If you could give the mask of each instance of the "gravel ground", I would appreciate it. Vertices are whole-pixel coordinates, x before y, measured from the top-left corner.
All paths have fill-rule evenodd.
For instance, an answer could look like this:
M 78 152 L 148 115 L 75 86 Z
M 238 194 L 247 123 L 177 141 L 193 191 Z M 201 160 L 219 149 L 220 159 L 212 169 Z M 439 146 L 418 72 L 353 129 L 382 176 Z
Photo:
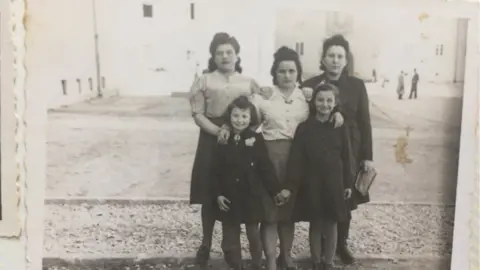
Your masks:
M 397 262 L 378 260 L 373 260 L 371 261 L 366 261 L 354 266 L 337 267 L 336 269 L 353 270 L 381 269 L 388 270 L 446 270 L 450 269 L 448 262 L 448 260 L 431 261 L 417 260 L 397 261 Z M 125 265 L 120 265 L 84 266 L 60 266 L 44 267 L 44 270 L 118 270 L 122 269 L 125 270 L 141 270 L 164 269 L 179 270 L 192 269 L 198 269 L 191 265 L 178 265 L 152 264 L 147 264 L 139 263 L 141 264 Z M 225 270 L 225 264 L 220 263 L 211 265 L 211 270 Z M 304 270 L 311 269 L 307 264 L 299 264 L 299 270 Z
M 195 252 L 200 242 L 201 232 L 199 207 L 180 204 L 171 204 L 167 205 L 62 205 L 50 205 L 46 206 L 44 257 L 64 257 L 74 254 L 79 256 L 84 255 L 112 256 L 123 255 L 134 256 L 139 255 L 154 256 Z M 350 241 L 353 251 L 358 254 L 415 255 L 435 255 L 442 256 L 449 255 L 451 251 L 454 209 L 434 206 L 367 205 L 354 212 Z M 293 251 L 295 255 L 308 254 L 308 225 L 300 222 L 296 228 L 296 235 Z M 220 256 L 220 224 L 216 224 L 212 252 Z M 246 237 L 242 233 L 242 243 L 246 243 Z M 244 247 L 245 257 L 249 253 Z

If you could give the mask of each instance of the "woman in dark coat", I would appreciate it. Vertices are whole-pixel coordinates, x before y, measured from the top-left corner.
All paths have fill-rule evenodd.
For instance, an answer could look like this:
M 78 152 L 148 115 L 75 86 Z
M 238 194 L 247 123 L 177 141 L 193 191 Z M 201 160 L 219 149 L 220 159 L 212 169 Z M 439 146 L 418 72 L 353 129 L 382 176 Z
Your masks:
M 196 79 L 191 88 L 190 104 L 194 121 L 200 128 L 200 134 L 191 176 L 190 204 L 202 204 L 201 216 L 203 233 L 202 243 L 197 253 L 196 261 L 202 267 L 206 267 L 209 259 L 212 237 L 215 221 L 213 211 L 216 206 L 212 202 L 209 192 L 211 167 L 213 155 L 222 126 L 225 124 L 223 116 L 229 104 L 237 97 L 241 95 L 249 95 L 260 90 L 257 84 L 252 78 L 241 75 L 242 70 L 239 57 L 240 46 L 236 39 L 225 33 L 216 33 L 210 45 L 211 57 L 209 63 L 209 73 L 204 74 Z
M 339 88 L 340 94 L 340 103 L 336 109 L 340 111 L 344 117 L 344 125 L 347 126 L 352 147 L 352 159 L 353 165 L 356 170 L 373 168 L 373 164 L 372 129 L 370 120 L 369 101 L 367 91 L 364 83 L 361 79 L 348 75 L 346 67 L 350 50 L 348 41 L 341 35 L 336 35 L 329 38 L 324 42 L 320 68 L 325 72 L 323 74 L 314 77 L 304 82 L 302 87 L 314 88 L 319 84 L 328 82 Z M 337 253 L 344 263 L 350 264 L 354 262 L 355 260 L 347 245 L 351 219 L 351 213 L 346 221 L 338 223 L 338 236 Z M 369 195 L 364 196 L 354 189 L 353 190 L 352 198 L 347 201 L 350 211 L 356 209 L 359 204 L 366 203 L 370 201 Z
M 280 183 L 277 178 L 273 165 L 269 158 L 266 145 L 262 134 L 254 132 L 250 127 L 258 125 L 258 119 L 254 105 L 244 95 L 233 101 L 227 111 L 227 122 L 232 130 L 226 144 L 218 144 L 213 158 L 211 187 L 213 199 L 217 201 L 218 206 L 215 212 L 215 218 L 221 221 L 223 233 L 222 248 L 227 262 L 232 269 L 241 269 L 240 224 L 245 224 L 254 269 L 261 269 L 262 255 L 262 244 L 260 235 L 259 224 L 266 216 L 263 205 L 263 190 L 267 191 L 270 199 L 274 204 L 274 197 L 280 193 Z

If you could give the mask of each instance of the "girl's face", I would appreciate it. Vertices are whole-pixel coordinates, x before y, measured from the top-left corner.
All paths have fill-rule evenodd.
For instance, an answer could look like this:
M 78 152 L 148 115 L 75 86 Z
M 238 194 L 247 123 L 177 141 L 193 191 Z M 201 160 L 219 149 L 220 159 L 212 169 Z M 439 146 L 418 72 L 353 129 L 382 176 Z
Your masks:
M 315 98 L 315 106 L 317 114 L 324 115 L 330 115 L 334 108 L 336 104 L 336 102 L 335 95 L 333 91 L 322 91 L 318 92 Z
M 230 44 L 226 43 L 228 44 L 222 44 L 218 46 L 215 52 L 214 59 L 214 61 L 220 71 L 227 72 L 231 72 L 235 70 L 235 65 L 238 59 L 234 47 Z
M 249 127 L 251 120 L 251 113 L 249 108 L 245 109 L 241 109 L 236 107 L 232 110 L 230 117 L 230 121 L 234 130 L 238 132 L 240 132 L 244 130 Z
M 297 80 L 298 73 L 297 68 L 297 67 L 294 61 L 283 61 L 279 63 L 279 64 L 275 74 L 277 83 L 280 88 L 285 89 L 291 89 L 295 87 Z
M 334 45 L 329 47 L 323 59 L 322 58 L 322 63 L 323 63 L 328 72 L 335 74 L 340 74 L 343 70 L 345 67 L 347 63 L 346 51 L 345 51 L 344 47 L 338 45 Z

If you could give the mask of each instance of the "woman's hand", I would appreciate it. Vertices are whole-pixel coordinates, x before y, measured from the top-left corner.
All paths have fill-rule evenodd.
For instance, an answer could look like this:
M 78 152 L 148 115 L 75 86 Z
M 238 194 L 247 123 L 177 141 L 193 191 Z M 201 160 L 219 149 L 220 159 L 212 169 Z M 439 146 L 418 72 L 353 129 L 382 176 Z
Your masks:
M 336 128 L 341 127 L 344 123 L 344 119 L 341 113 L 339 112 L 335 112 L 332 116 L 330 120 L 330 121 L 334 123 L 334 128 Z
M 226 205 L 232 202 L 230 201 L 225 197 L 223 196 L 218 196 L 217 199 L 217 203 L 220 209 L 221 210 L 227 212 L 229 209 L 228 205 Z
M 313 89 L 309 87 L 305 87 L 301 88 L 301 89 L 306 100 L 309 101 L 311 100 L 313 92 Z
M 352 189 L 348 188 L 346 190 L 345 188 L 344 195 L 344 199 L 350 199 L 352 194 Z
M 227 144 L 229 136 L 230 136 L 230 129 L 225 125 L 221 127 L 218 133 L 217 140 L 218 143 L 223 144 Z
M 363 161 L 363 165 L 362 167 L 365 172 L 372 170 L 376 169 L 375 168 L 373 163 L 374 162 L 369 160 L 365 160 Z
M 280 206 L 286 203 L 289 199 L 291 195 L 291 191 L 286 189 L 283 189 L 281 192 L 276 195 L 274 199 L 277 206 Z

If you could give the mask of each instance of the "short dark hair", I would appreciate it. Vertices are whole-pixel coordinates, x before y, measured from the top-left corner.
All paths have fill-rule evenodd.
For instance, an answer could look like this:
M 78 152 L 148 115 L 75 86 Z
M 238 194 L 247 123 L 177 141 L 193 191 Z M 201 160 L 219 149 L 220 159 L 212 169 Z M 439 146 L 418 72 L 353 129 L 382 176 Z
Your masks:
M 345 67 L 342 72 L 347 72 L 348 62 L 350 55 L 350 46 L 348 40 L 346 40 L 344 36 L 340 34 L 338 34 L 330 37 L 326 39 L 323 43 L 322 54 L 320 68 L 321 70 L 326 71 L 326 67 L 323 63 L 323 59 L 324 59 L 329 48 L 333 46 L 339 46 L 343 47 L 345 51 L 345 55 L 347 62 L 346 66 Z
M 235 37 L 231 36 L 227 33 L 223 32 L 220 32 L 215 34 L 210 44 L 209 50 L 211 55 L 211 56 L 208 62 L 208 70 L 211 72 L 215 71 L 218 68 L 214 60 L 216 49 L 221 45 L 228 44 L 232 45 L 234 49 L 236 54 L 239 54 L 240 50 L 240 45 Z M 240 64 L 241 60 L 238 56 L 238 60 L 235 64 L 235 70 L 240 73 L 242 72 L 242 68 Z
M 249 126 L 254 126 L 259 124 L 259 119 L 255 105 L 251 102 L 247 96 L 242 95 L 233 100 L 229 105 L 224 116 L 225 120 L 225 123 L 231 127 L 232 126 L 231 121 L 231 114 L 234 108 L 238 108 L 243 110 L 248 109 L 250 110 L 250 114 L 251 118 Z
M 314 87 L 312 94 L 312 96 L 309 103 L 310 115 L 314 115 L 316 114 L 316 110 L 315 101 L 317 95 L 321 92 L 331 91 L 334 93 L 336 104 L 337 106 L 340 102 L 340 92 L 338 88 L 334 85 L 329 83 L 321 83 Z
M 276 72 L 280 63 L 284 61 L 292 61 L 295 63 L 297 70 L 297 82 L 301 84 L 302 82 L 302 75 L 303 71 L 301 63 L 297 52 L 285 46 L 283 46 L 277 50 L 274 55 L 274 61 L 272 65 L 270 73 L 272 76 L 274 85 L 277 85 L 276 74 Z

